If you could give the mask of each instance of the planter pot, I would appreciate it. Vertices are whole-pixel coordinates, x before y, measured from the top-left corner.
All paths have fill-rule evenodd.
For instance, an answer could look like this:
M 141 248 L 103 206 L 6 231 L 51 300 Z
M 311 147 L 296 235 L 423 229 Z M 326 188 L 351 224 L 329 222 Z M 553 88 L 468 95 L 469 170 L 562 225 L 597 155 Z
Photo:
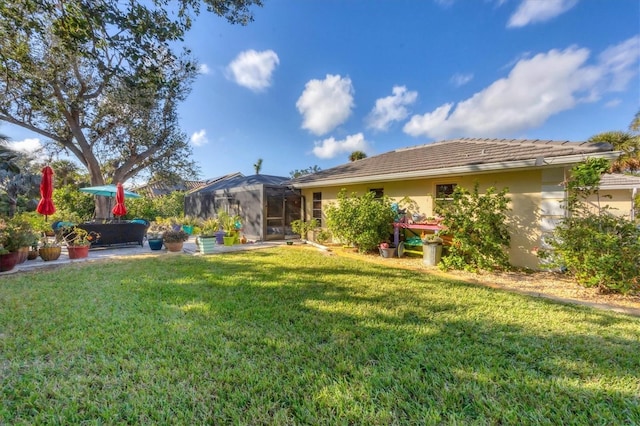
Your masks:
M 162 238 L 158 238 L 156 239 L 149 239 L 148 242 L 149 246 L 151 250 L 161 250 L 163 245 L 163 240 Z
M 67 247 L 68 253 L 70 259 L 79 259 L 88 257 L 90 245 L 84 245 L 82 246 L 69 246 Z
M 57 260 L 59 257 L 61 253 L 61 247 L 44 247 L 39 249 L 39 254 L 41 258 L 45 261 L 50 261 Z
M 203 254 L 211 254 L 215 252 L 216 242 L 216 237 L 212 236 L 206 236 L 208 237 L 199 236 L 196 241 L 199 252 Z
M 177 242 L 166 242 L 165 240 L 164 244 L 168 251 L 171 252 L 180 252 L 183 250 L 183 246 L 184 242 L 181 241 Z
M 219 231 L 215 233 L 216 243 L 220 245 L 224 244 L 224 240 L 225 232 L 223 231 Z
M 12 252 L 5 254 L 0 255 L 0 272 L 4 272 L 12 270 L 16 265 L 18 261 L 19 257 L 19 252 L 15 251 L 17 252 Z
M 380 255 L 385 258 L 391 258 L 395 256 L 395 253 L 396 249 L 392 247 L 388 248 L 379 248 Z
M 193 234 L 194 226 L 190 225 L 183 225 L 182 228 L 182 230 L 186 232 L 188 235 L 192 235 Z
M 234 236 L 224 236 L 223 239 L 223 244 L 226 246 L 230 246 L 234 245 L 234 244 L 236 237 Z
M 30 249 L 27 245 L 26 247 L 22 247 L 18 249 L 18 260 L 17 264 L 19 264 L 23 263 L 27 260 L 28 256 L 28 253 Z
M 38 251 L 36 250 L 31 250 L 28 252 L 28 256 L 27 258 L 28 260 L 32 260 L 37 259 L 38 255 Z

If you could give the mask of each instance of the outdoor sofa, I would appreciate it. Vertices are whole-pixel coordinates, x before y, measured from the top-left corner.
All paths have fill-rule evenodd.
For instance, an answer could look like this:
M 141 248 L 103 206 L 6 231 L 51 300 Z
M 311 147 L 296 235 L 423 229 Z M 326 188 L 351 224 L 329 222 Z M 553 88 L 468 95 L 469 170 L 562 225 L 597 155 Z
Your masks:
M 143 246 L 146 233 L 149 226 L 149 222 L 143 219 L 123 220 L 113 220 L 107 219 L 105 220 L 98 220 L 77 224 L 62 222 L 55 222 L 51 225 L 55 232 L 59 232 L 65 227 L 74 225 L 91 233 L 99 234 L 96 240 L 92 242 L 91 247 L 100 247 L 116 245 L 135 244 Z

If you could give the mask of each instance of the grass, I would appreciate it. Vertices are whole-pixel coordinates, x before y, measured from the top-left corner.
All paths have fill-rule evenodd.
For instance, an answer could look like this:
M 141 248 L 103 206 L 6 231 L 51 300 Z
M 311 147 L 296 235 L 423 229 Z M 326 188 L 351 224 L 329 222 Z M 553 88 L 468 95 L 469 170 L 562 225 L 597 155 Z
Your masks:
M 415 272 L 356 261 L 296 246 L 204 257 L 171 256 L 71 265 L 55 270 L 2 277 L 0 289 L 0 424 L 113 424 L 117 423 L 208 424 L 627 424 L 640 424 L 640 319 L 503 292 Z

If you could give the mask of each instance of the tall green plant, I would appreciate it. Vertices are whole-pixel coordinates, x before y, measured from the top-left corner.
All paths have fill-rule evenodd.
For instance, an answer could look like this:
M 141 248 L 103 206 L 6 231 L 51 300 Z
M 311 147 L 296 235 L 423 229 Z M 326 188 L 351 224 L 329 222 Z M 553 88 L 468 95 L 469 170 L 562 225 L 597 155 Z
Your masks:
M 556 228 L 551 238 L 547 240 L 552 249 L 541 253 L 551 266 L 566 268 L 567 272 L 574 276 L 578 283 L 587 287 L 599 287 L 605 290 L 624 294 L 640 290 L 640 230 L 632 221 L 612 215 L 608 207 L 598 205 L 596 212 L 589 208 L 587 198 L 594 196 L 599 199 L 599 184 L 601 175 L 609 169 L 609 161 L 601 159 L 589 159 L 571 168 L 571 178 L 567 181 L 568 199 L 567 207 L 568 215 Z
M 472 192 L 460 186 L 456 187 L 452 195 L 453 200 L 437 212 L 445 216 L 443 223 L 448 229 L 447 233 L 452 236 L 452 243 L 447 255 L 442 258 L 441 264 L 444 269 L 476 270 L 493 270 L 506 269 L 510 267 L 508 253 L 510 238 L 507 222 L 507 215 L 509 199 L 506 195 L 508 188 L 498 191 L 493 187 L 488 188 L 485 194 L 479 194 L 479 186 L 477 182 Z
M 372 191 L 359 196 L 355 192 L 348 196 L 344 188 L 338 195 L 338 201 L 329 205 L 326 210 L 328 227 L 332 234 L 344 243 L 353 244 L 362 252 L 370 251 L 376 248 L 381 241 L 387 241 L 392 230 L 392 225 L 395 214 L 391 207 L 391 202 L 388 197 L 376 198 Z

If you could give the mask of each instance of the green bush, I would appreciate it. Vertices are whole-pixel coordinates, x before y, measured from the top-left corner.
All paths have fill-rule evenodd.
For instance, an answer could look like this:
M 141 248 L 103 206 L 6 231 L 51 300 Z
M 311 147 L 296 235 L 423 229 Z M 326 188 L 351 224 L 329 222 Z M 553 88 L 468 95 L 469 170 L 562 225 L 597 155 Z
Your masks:
M 319 225 L 318 220 L 314 218 L 309 221 L 304 221 L 300 219 L 291 222 L 291 228 L 294 233 L 299 234 L 301 239 L 307 239 L 309 232 L 315 230 Z
M 376 248 L 381 241 L 388 241 L 390 235 L 395 214 L 391 207 L 391 202 L 388 197 L 376 198 L 375 193 L 368 192 L 360 196 L 354 193 L 349 196 L 343 188 L 338 195 L 338 202 L 330 204 L 326 210 L 328 227 L 333 236 L 337 237 L 341 242 L 354 245 L 362 252 L 370 251 Z
M 544 250 L 540 254 L 543 259 L 548 260 L 549 266 L 564 268 L 575 277 L 578 283 L 587 287 L 599 287 L 603 290 L 625 294 L 640 291 L 640 228 L 630 220 L 612 215 L 607 206 L 601 207 L 599 193 L 600 176 L 608 169 L 608 161 L 603 159 L 589 159 L 572 168 L 571 177 L 567 183 L 568 193 L 567 208 L 570 216 L 563 220 L 546 242 L 550 245 L 551 250 Z M 586 201 L 588 196 L 596 196 L 595 211 L 592 204 Z
M 596 286 L 609 291 L 625 294 L 640 290 L 640 228 L 636 227 L 631 221 L 603 212 L 599 214 L 591 213 L 566 219 L 555 229 L 553 238 L 549 242 L 553 248 L 552 265 L 566 267 L 568 272 L 575 276 L 578 283 L 587 287 L 592 287 Z
M 452 242 L 447 255 L 443 257 L 440 264 L 443 269 L 454 269 L 474 271 L 481 270 L 498 270 L 510 268 L 508 253 L 510 238 L 507 222 L 507 214 L 509 200 L 506 196 L 507 188 L 497 192 L 494 187 L 489 187 L 484 195 L 478 194 L 478 186 L 476 182 L 473 193 L 459 186 L 454 189 L 452 202 L 437 211 L 445 217 L 443 223 L 448 229 L 446 233 L 452 235 Z

